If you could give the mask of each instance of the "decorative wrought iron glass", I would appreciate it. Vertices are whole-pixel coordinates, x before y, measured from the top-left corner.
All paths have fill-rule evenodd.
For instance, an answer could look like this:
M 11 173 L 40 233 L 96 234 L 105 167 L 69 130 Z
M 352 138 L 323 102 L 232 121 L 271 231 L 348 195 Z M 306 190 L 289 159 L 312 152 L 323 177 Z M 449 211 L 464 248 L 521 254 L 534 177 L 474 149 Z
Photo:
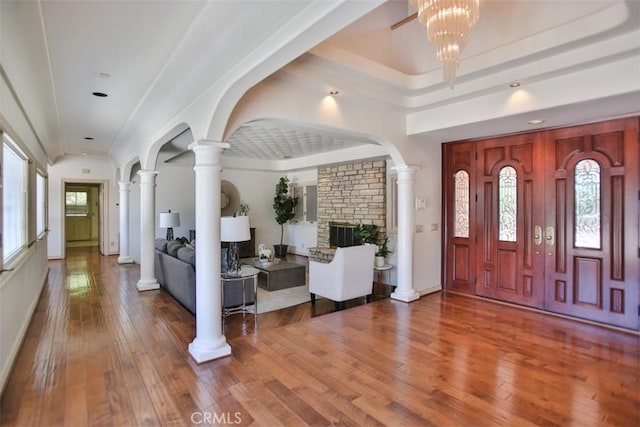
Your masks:
M 469 238 L 469 196 L 470 192 L 468 171 L 460 170 L 454 174 L 454 237 Z
M 601 171 L 599 163 L 589 158 L 578 162 L 575 167 L 574 176 L 574 246 L 577 247 L 600 249 L 601 245 Z
M 499 197 L 499 232 L 498 236 L 500 241 L 515 242 L 517 234 L 517 173 L 515 169 L 509 165 L 501 169 L 499 173 L 499 181 L 498 185 Z

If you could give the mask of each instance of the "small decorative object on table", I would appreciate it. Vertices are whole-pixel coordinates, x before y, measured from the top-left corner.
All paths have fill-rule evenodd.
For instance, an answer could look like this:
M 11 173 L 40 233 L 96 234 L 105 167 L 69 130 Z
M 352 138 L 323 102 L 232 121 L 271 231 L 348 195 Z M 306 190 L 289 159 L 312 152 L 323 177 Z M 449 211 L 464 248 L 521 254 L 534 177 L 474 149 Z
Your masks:
M 239 209 L 237 213 L 240 216 L 244 216 L 248 215 L 249 209 L 250 211 L 249 206 L 246 202 L 242 201 L 241 200 Z
M 258 253 L 259 257 L 258 260 L 261 264 L 266 265 L 271 264 L 273 261 L 273 253 L 271 249 L 266 248 L 265 244 L 261 243 L 258 248 Z

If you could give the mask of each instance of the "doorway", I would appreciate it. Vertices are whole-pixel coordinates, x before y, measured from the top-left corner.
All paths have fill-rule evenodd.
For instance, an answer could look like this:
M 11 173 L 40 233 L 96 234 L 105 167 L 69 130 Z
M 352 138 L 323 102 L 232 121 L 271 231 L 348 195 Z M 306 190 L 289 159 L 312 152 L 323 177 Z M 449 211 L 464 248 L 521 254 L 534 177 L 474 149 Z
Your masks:
M 72 247 L 99 247 L 102 253 L 102 198 L 102 184 L 97 183 L 65 182 L 64 203 L 65 248 Z
M 583 126 L 481 140 L 447 144 L 443 148 L 444 169 L 443 190 L 445 202 L 444 283 L 446 289 L 514 303 L 637 330 L 639 325 L 638 226 L 639 163 L 638 140 L 638 117 Z

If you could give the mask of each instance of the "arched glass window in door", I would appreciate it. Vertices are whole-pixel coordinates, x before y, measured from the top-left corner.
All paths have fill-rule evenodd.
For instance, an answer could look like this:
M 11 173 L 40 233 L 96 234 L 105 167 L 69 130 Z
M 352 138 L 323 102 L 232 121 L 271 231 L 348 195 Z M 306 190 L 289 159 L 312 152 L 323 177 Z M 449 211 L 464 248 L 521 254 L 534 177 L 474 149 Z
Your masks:
M 498 184 L 499 198 L 499 232 L 498 236 L 500 241 L 516 242 L 517 232 L 517 172 L 512 166 L 506 166 L 501 169 L 498 176 L 499 180 Z
M 460 170 L 454 174 L 454 184 L 455 188 L 454 201 L 454 237 L 469 238 L 469 193 L 470 189 L 469 182 L 469 173 L 463 170 Z
M 577 247 L 600 249 L 601 245 L 601 211 L 600 207 L 601 201 L 600 191 L 601 183 L 601 169 L 599 164 L 595 160 L 589 159 L 585 159 L 578 162 L 575 167 L 574 178 L 574 246 Z

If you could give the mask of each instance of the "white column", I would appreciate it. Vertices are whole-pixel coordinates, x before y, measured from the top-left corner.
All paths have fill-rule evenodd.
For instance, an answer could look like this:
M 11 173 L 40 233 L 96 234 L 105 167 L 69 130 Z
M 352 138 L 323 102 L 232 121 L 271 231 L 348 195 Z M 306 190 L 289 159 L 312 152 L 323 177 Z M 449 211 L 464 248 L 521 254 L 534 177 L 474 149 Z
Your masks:
M 195 361 L 199 363 L 229 355 L 231 354 L 231 348 L 222 332 L 221 257 L 220 237 L 221 191 L 222 152 L 230 144 L 202 140 L 191 144 L 189 148 L 195 153 L 195 223 L 197 240 L 196 259 L 196 336 L 189 346 L 189 352 Z
M 137 172 L 140 177 L 141 211 L 140 246 L 140 268 L 141 276 L 136 288 L 140 291 L 158 289 L 159 285 L 155 277 L 154 260 L 155 217 L 155 181 L 157 172 L 150 170 L 141 170 Z
M 401 166 L 394 168 L 397 172 L 398 210 L 398 234 L 396 252 L 397 250 L 397 286 L 395 290 L 391 295 L 392 299 L 408 302 L 418 299 L 420 296 L 413 287 L 413 241 L 414 219 L 414 210 L 412 204 L 414 193 L 414 182 L 413 177 L 416 167 L 406 166 Z
M 120 264 L 128 264 L 134 262 L 130 255 L 129 236 L 129 197 L 131 182 L 126 182 L 122 181 L 118 183 L 119 185 L 119 256 L 117 262 Z

